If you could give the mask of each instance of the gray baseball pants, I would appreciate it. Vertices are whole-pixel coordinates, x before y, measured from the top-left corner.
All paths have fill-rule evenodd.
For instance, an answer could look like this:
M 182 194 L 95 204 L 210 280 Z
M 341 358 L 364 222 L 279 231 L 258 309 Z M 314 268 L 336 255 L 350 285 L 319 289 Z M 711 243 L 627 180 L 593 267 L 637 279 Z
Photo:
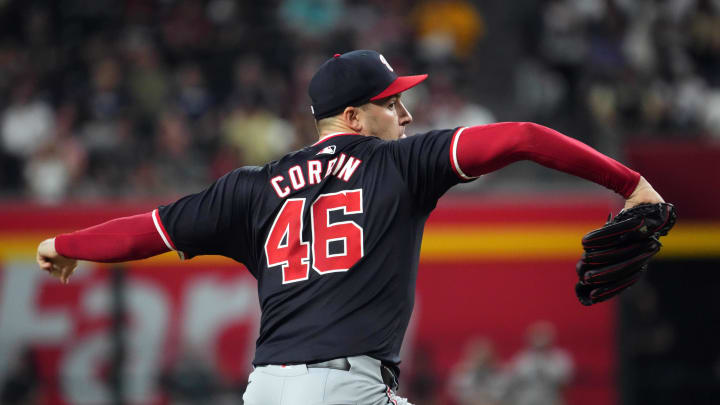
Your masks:
M 381 374 L 381 361 L 367 356 L 347 357 L 350 366 L 349 370 L 309 367 L 305 364 L 295 365 L 270 365 L 257 367 L 249 376 L 249 384 L 243 396 L 244 405 L 412 405 L 405 399 L 397 396 L 383 381 Z

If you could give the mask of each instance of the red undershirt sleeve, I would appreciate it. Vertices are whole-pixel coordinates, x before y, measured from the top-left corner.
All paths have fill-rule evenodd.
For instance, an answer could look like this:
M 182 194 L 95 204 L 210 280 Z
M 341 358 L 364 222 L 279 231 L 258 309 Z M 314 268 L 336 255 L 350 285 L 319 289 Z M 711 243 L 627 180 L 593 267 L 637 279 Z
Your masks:
M 506 122 L 481 126 L 469 127 L 457 132 L 451 146 L 451 160 L 456 173 L 462 178 L 466 180 L 501 168 L 511 163 L 522 160 L 530 160 L 547 167 L 568 173 L 594 182 L 613 190 L 627 199 L 636 187 L 640 179 L 640 174 L 630 169 L 617 161 L 574 139 L 566 136 L 554 130 L 537 124 L 525 122 Z
M 143 259 L 166 252 L 173 248 L 170 241 L 166 240 L 162 232 L 161 224 L 155 222 L 154 218 L 155 210 L 144 214 L 114 219 L 98 225 L 71 233 L 58 235 L 55 239 L 55 248 L 60 255 L 75 259 L 109 263 Z

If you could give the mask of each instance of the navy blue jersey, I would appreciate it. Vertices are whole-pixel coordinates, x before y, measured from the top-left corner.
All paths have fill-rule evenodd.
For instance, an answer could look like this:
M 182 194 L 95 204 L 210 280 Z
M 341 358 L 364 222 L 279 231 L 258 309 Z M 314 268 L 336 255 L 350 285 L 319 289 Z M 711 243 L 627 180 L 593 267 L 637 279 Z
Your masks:
M 393 141 L 358 135 L 334 135 L 261 167 L 243 167 L 228 173 L 203 192 L 185 197 L 172 204 L 159 207 L 159 216 L 174 247 L 187 257 L 206 254 L 223 255 L 243 263 L 257 280 L 262 317 L 254 365 L 305 363 L 355 355 L 366 355 L 398 364 L 401 345 L 412 312 L 421 241 L 425 222 L 440 197 L 452 186 L 462 180 L 454 163 L 453 150 L 455 130 L 440 130 Z

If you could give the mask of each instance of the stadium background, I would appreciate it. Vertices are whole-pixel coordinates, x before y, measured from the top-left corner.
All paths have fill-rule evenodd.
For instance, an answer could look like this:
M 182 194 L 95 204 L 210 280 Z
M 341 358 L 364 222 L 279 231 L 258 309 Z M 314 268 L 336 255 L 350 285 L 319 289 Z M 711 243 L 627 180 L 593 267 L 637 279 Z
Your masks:
M 526 328 L 543 319 L 556 327 L 556 344 L 573 359 L 572 378 L 561 390 L 567 404 L 715 404 L 720 402 L 720 308 L 715 304 L 720 258 L 720 55 L 720 3 L 712 0 L 651 0 L 385 1 L 278 0 L 259 2 L 222 0 L 150 1 L 0 1 L 0 376 L 1 403 L 79 404 L 124 403 L 237 403 L 247 376 L 258 319 L 254 281 L 237 265 L 219 258 L 200 258 L 181 264 L 170 253 L 147 261 L 116 266 L 83 265 L 69 286 L 62 286 L 34 268 L 33 252 L 40 239 L 120 215 L 135 214 L 199 189 L 234 166 L 264 162 L 314 140 L 315 132 L 305 88 L 316 67 L 331 54 L 361 48 L 379 49 L 400 73 L 431 73 L 426 85 L 405 94 L 415 120 L 408 132 L 508 120 L 540 122 L 579 139 L 639 170 L 679 211 L 680 221 L 644 282 L 611 303 L 589 308 L 579 306 L 572 291 L 580 236 L 622 203 L 603 188 L 530 164 L 516 164 L 448 193 L 429 222 L 422 254 L 416 314 L 406 340 L 401 392 L 420 404 L 466 403 L 452 377 L 469 358 L 474 341 L 492 342 L 499 373 L 510 372 L 515 357 L 525 346 Z

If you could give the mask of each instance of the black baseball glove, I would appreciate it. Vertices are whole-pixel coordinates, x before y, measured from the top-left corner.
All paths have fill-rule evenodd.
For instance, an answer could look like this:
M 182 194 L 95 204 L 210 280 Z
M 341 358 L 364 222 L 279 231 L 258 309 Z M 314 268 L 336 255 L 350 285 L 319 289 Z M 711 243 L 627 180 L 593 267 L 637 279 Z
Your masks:
M 677 220 L 674 205 L 666 203 L 655 204 L 642 204 L 620 212 L 613 220 L 610 216 L 604 226 L 590 232 L 583 237 L 582 244 L 585 252 L 576 267 L 579 278 L 575 291 L 581 303 L 588 306 L 608 299 L 618 294 L 636 282 L 647 268 L 648 262 L 660 249 L 659 237 L 667 234 Z

